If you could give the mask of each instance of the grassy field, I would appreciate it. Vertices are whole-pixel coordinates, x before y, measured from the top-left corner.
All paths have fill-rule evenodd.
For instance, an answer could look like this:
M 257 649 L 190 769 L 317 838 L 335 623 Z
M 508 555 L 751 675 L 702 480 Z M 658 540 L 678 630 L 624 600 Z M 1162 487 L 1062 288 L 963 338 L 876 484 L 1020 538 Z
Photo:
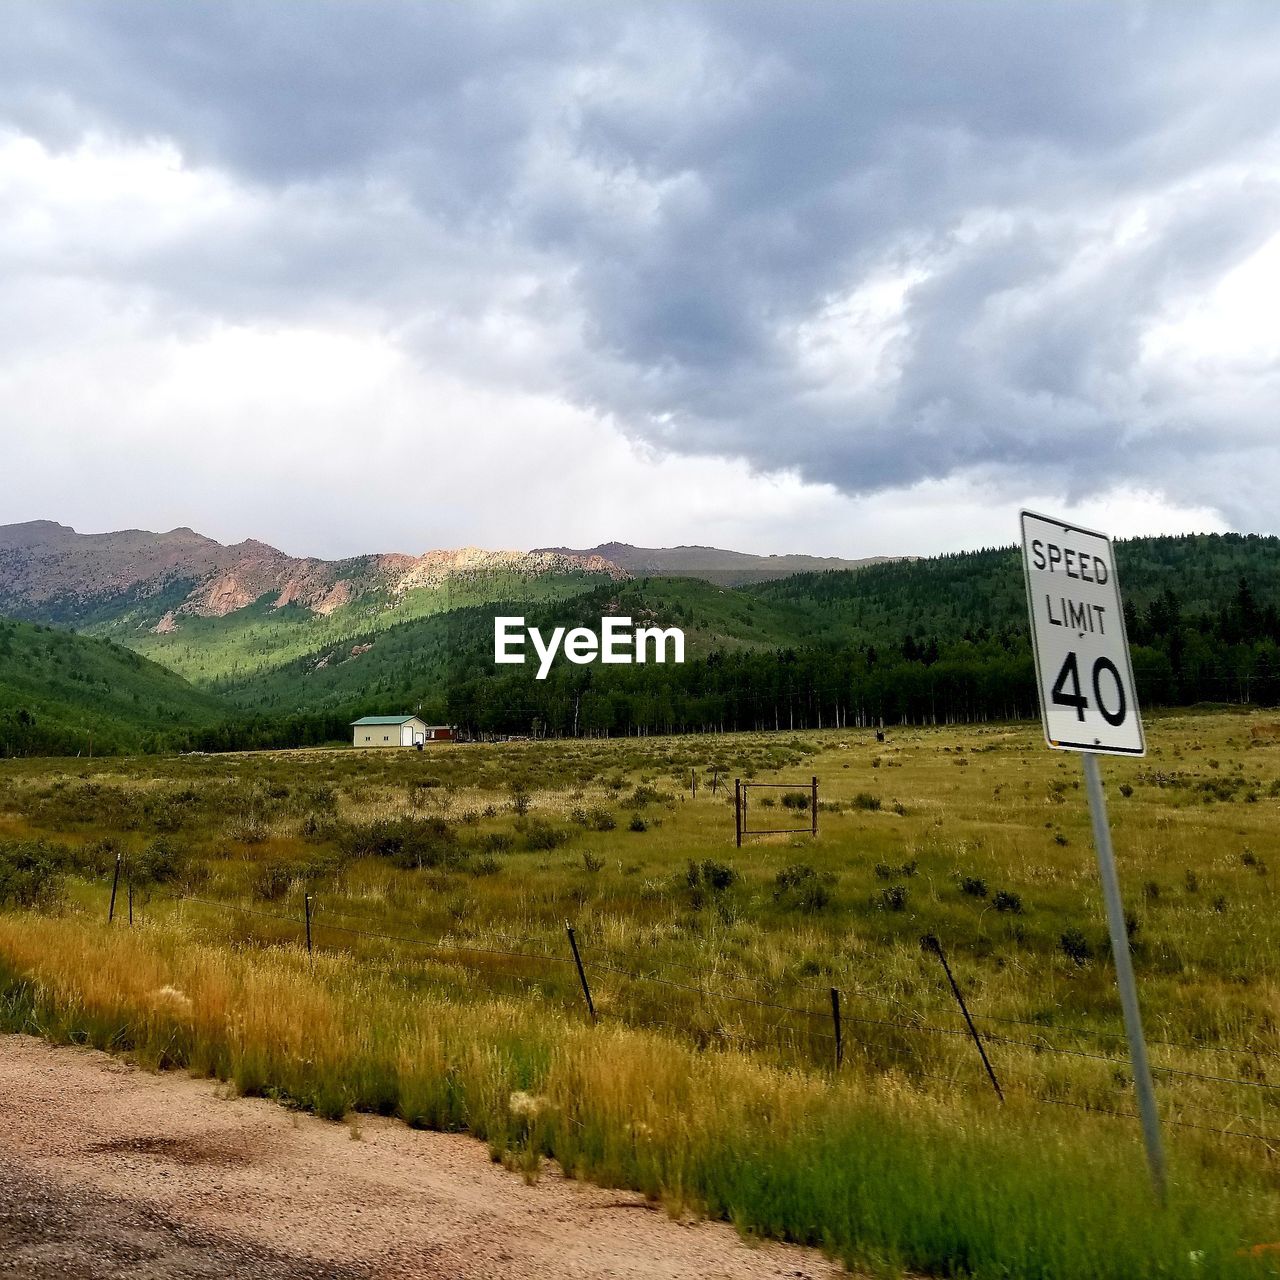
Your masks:
M 0 895 L 16 908 L 0 918 L 4 1024 L 131 1050 L 145 1061 L 215 1074 L 336 1117 L 362 1107 L 485 1136 L 497 1156 L 533 1173 L 544 1155 L 603 1183 L 635 1186 L 671 1205 L 729 1217 L 744 1230 L 822 1244 L 851 1263 L 883 1272 L 1035 1277 L 1268 1275 L 1280 1273 L 1279 1237 L 1280 1047 L 1274 878 L 1280 871 L 1280 724 L 1273 715 L 1164 717 L 1151 725 L 1149 757 L 1105 764 L 1117 852 L 1174 1176 L 1169 1208 L 1157 1209 L 1146 1187 L 1078 760 L 1046 751 L 1032 726 L 829 733 L 447 746 L 421 754 L 341 751 L 99 761 L 9 761 L 0 766 Z M 820 779 L 819 834 L 764 837 L 733 847 L 732 779 L 796 784 L 751 794 L 751 826 L 807 826 L 810 776 Z M 981 1031 L 1007 1100 L 997 1101 L 924 934 L 941 941 Z M 104 923 L 117 852 L 134 886 L 134 926 Z M 572 922 L 600 1017 L 590 1023 L 567 944 Z M 844 1063 L 835 1065 L 831 988 L 842 1000 Z M 305 895 L 312 895 L 314 957 L 302 946 Z

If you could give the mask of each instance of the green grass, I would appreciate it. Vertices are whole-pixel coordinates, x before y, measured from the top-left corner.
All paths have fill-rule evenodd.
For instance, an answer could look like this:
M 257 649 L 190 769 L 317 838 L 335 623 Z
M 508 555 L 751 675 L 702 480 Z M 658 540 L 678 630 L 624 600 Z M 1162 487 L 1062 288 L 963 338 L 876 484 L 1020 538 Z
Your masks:
M 1155 1062 L 1194 1075 L 1159 1074 L 1158 1093 L 1175 1175 L 1171 1211 L 1157 1213 L 1146 1187 L 1078 760 L 1048 751 L 1030 726 L 890 731 L 884 744 L 856 732 L 446 746 L 426 753 L 331 751 L 85 762 L 13 761 L 0 766 L 0 857 L 37 847 L 65 870 L 60 912 L 0 918 L 12 1024 L 120 1045 L 338 1115 L 347 1106 L 394 1112 L 413 1122 L 474 1130 L 521 1168 L 552 1154 L 577 1173 L 731 1219 L 747 1230 L 818 1243 L 863 1266 L 957 1275 L 1046 1277 L 1273 1274 L 1234 1250 L 1276 1239 L 1279 1051 L 1274 877 L 1280 873 L 1280 721 L 1263 715 L 1183 715 L 1153 721 L 1149 758 L 1105 763 L 1122 886 L 1133 918 L 1135 965 Z M 819 776 L 820 835 L 763 838 L 736 851 L 724 785 L 735 777 L 802 783 Z M 942 939 L 1010 1101 L 996 1104 L 937 963 L 919 944 L 927 932 Z M 136 929 L 101 927 L 116 848 L 138 881 Z M 602 1023 L 587 1025 L 563 930 L 573 920 Z M 829 987 L 841 989 L 847 1041 L 843 1070 L 831 1069 Z M 315 975 L 300 950 L 304 892 L 315 901 Z M 752 819 L 788 827 L 806 812 L 784 805 L 785 788 Z M 168 985 L 193 1001 L 180 1030 L 154 993 Z M 350 928 L 423 938 L 423 948 L 342 931 Z M 264 913 L 249 915 L 182 899 L 190 894 Z

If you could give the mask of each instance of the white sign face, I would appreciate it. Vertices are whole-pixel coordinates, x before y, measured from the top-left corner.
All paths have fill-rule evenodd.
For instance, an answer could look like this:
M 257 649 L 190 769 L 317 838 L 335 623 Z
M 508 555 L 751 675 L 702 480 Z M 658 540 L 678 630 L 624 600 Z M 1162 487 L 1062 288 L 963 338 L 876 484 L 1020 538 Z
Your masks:
M 1136 695 L 1112 545 L 1107 536 L 1024 510 L 1021 514 L 1023 557 L 1042 718 L 1049 747 L 1113 754 L 1145 755 L 1145 740 Z

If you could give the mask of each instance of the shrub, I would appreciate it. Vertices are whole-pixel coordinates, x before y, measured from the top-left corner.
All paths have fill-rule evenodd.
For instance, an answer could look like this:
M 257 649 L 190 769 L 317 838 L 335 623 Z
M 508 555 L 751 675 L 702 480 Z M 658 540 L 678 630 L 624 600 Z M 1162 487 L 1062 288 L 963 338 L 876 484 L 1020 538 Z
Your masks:
M 293 863 L 274 861 L 260 864 L 250 886 L 252 895 L 259 900 L 273 902 L 278 901 L 287 895 L 297 875 L 297 870 Z
M 342 831 L 339 840 L 339 847 L 345 856 L 386 856 L 399 869 L 458 867 L 465 862 L 467 852 L 460 847 L 455 830 L 442 818 L 399 817 L 378 820 L 366 825 L 349 826 Z
M 62 883 L 62 860 L 58 852 L 43 841 L 0 842 L 0 905 L 23 907 L 49 907 L 60 897 Z
M 820 873 L 807 864 L 798 863 L 787 867 L 777 873 L 773 895 L 775 902 L 784 907 L 809 913 L 821 910 L 828 906 L 831 900 L 830 887 L 835 884 L 836 878 L 832 873 Z
M 1093 950 L 1084 934 L 1078 928 L 1071 928 L 1060 935 L 1059 944 L 1060 951 L 1078 965 L 1082 966 L 1090 961 L 1093 956 Z
M 582 856 L 582 862 L 584 870 L 590 874 L 596 874 L 605 866 L 605 860 L 601 857 L 589 851 L 583 851 Z
M 707 859 L 699 862 L 689 861 L 686 877 L 690 888 L 705 888 L 715 892 L 721 892 L 732 886 L 738 879 L 737 872 L 729 866 Z
M 488 854 L 509 853 L 514 847 L 515 841 L 512 835 L 505 832 L 491 832 L 482 836 L 479 842 L 479 849 Z
M 905 885 L 897 884 L 883 889 L 880 894 L 879 903 L 881 909 L 898 912 L 902 911 L 906 908 L 908 899 L 908 890 Z
M 569 832 L 541 821 L 536 820 L 528 824 L 524 837 L 526 848 L 531 851 L 549 851 L 559 848 L 569 841 Z
M 867 811 L 879 811 L 883 807 L 880 797 L 864 792 L 859 792 L 852 798 L 851 805 L 852 809 Z
M 628 827 L 629 831 L 636 833 L 642 833 L 648 830 L 648 826 L 644 819 L 637 814 L 631 820 Z
M 587 814 L 587 825 L 594 831 L 604 833 L 615 829 L 617 824 L 613 814 L 607 809 L 597 807 L 589 810 Z
M 918 870 L 918 860 L 913 860 L 896 866 L 884 863 L 877 863 L 873 869 L 877 879 L 890 880 L 900 877 L 910 878 L 916 875 Z
M 1241 855 L 1241 862 L 1244 867 L 1254 870 L 1260 875 L 1267 875 L 1267 864 L 1261 859 L 1257 855 L 1252 849 L 1246 848 Z
M 239 815 L 230 821 L 224 831 L 228 839 L 247 845 L 262 844 L 268 839 L 270 832 L 267 824 L 259 814 L 251 811 Z M 162 827 L 157 824 L 159 830 L 177 830 L 176 826 L 172 827 Z
M 183 871 L 186 859 L 182 851 L 171 841 L 162 836 L 153 841 L 138 855 L 130 861 L 130 870 L 135 883 L 165 883 L 179 878 Z
M 799 811 L 807 811 L 811 803 L 811 793 L 800 791 L 787 791 L 781 798 L 781 803 L 786 808 Z
M 532 807 L 532 797 L 522 784 L 517 782 L 511 785 L 512 808 L 518 816 L 525 816 Z
M 978 898 L 987 898 L 989 889 L 985 879 L 978 877 L 966 876 L 961 878 L 960 887 L 964 894 Z
M 652 786 L 642 784 L 637 786 L 626 802 L 627 807 L 638 809 L 656 803 L 662 799 L 661 793 Z
M 1000 890 L 994 895 L 993 904 L 999 913 L 1022 914 L 1023 910 L 1023 904 L 1020 895 L 1012 891 Z

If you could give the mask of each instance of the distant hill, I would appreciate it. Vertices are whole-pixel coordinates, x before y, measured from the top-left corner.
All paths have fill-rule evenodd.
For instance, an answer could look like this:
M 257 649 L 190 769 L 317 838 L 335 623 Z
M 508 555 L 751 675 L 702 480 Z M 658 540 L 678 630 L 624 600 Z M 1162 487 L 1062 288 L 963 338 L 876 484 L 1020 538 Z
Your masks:
M 740 586 L 808 572 L 857 569 L 895 559 L 891 557 L 873 557 L 853 560 L 795 554 L 765 556 L 698 545 L 684 545 L 667 548 L 646 548 L 618 542 L 610 542 L 590 549 L 578 550 L 561 547 L 540 549 L 550 554 L 601 559 L 618 566 L 632 576 L 672 576 L 695 577 L 723 585 Z
M 127 645 L 192 680 L 159 685 L 154 665 L 123 666 L 120 649 L 61 650 L 78 638 L 37 630 L 11 633 L 3 709 L 11 743 L 22 708 L 66 746 L 80 739 L 58 735 L 113 721 L 120 742 L 158 742 L 171 727 L 209 725 L 191 740 L 214 747 L 333 740 L 354 715 L 412 710 L 468 728 L 504 732 L 630 732 L 688 728 L 794 727 L 932 718 L 963 720 L 1033 715 L 1035 702 L 1020 561 L 1013 547 L 777 576 L 783 565 L 843 563 L 804 557 L 757 557 L 690 547 L 651 551 L 610 544 L 585 551 L 428 553 L 388 568 L 389 556 L 339 562 L 297 561 L 256 542 L 228 548 L 187 530 L 93 536 L 45 523 L 0 529 L 0 603 Z M 1132 539 L 1116 544 L 1140 694 L 1145 705 L 1280 701 L 1280 540 L 1229 534 Z M 494 667 L 492 617 L 518 613 L 540 628 L 597 626 L 601 615 L 618 614 L 685 630 L 688 662 L 681 666 L 556 666 L 543 682 L 527 667 Z M 350 598 L 323 610 L 311 590 L 353 583 Z M 712 581 L 707 574 L 740 575 L 753 563 L 765 580 Z M 235 582 L 238 592 L 211 592 L 211 584 Z M 653 573 L 672 556 L 676 573 Z
M 226 546 L 184 527 L 163 533 L 135 530 L 86 535 L 52 521 L 0 526 L 0 616 L 71 627 L 130 645 L 195 681 L 207 682 L 275 667 L 306 654 L 336 652 L 345 640 L 416 618 L 490 600 L 558 598 L 626 578 L 625 571 L 599 557 L 470 548 L 430 551 L 418 556 L 384 553 L 334 561 L 295 558 L 254 539 Z
M 178 742 L 227 718 L 227 705 L 209 692 L 197 690 L 173 672 L 119 645 L 57 629 L 22 622 L 0 620 L 0 755 L 105 753 L 131 751 Z
M 393 609 L 412 600 L 416 593 L 456 587 L 496 574 L 530 578 L 582 573 L 612 580 L 627 576 L 621 569 L 599 557 L 542 552 L 492 551 L 470 547 L 414 554 L 378 553 L 335 561 L 293 557 L 255 539 L 226 546 L 184 527 L 163 533 L 135 530 L 87 535 L 48 520 L 0 526 L 0 615 L 81 627 L 121 622 L 161 634 L 179 630 L 191 618 L 221 618 L 263 601 L 276 610 L 291 606 L 311 616 L 326 617 L 356 602 L 371 600 Z

